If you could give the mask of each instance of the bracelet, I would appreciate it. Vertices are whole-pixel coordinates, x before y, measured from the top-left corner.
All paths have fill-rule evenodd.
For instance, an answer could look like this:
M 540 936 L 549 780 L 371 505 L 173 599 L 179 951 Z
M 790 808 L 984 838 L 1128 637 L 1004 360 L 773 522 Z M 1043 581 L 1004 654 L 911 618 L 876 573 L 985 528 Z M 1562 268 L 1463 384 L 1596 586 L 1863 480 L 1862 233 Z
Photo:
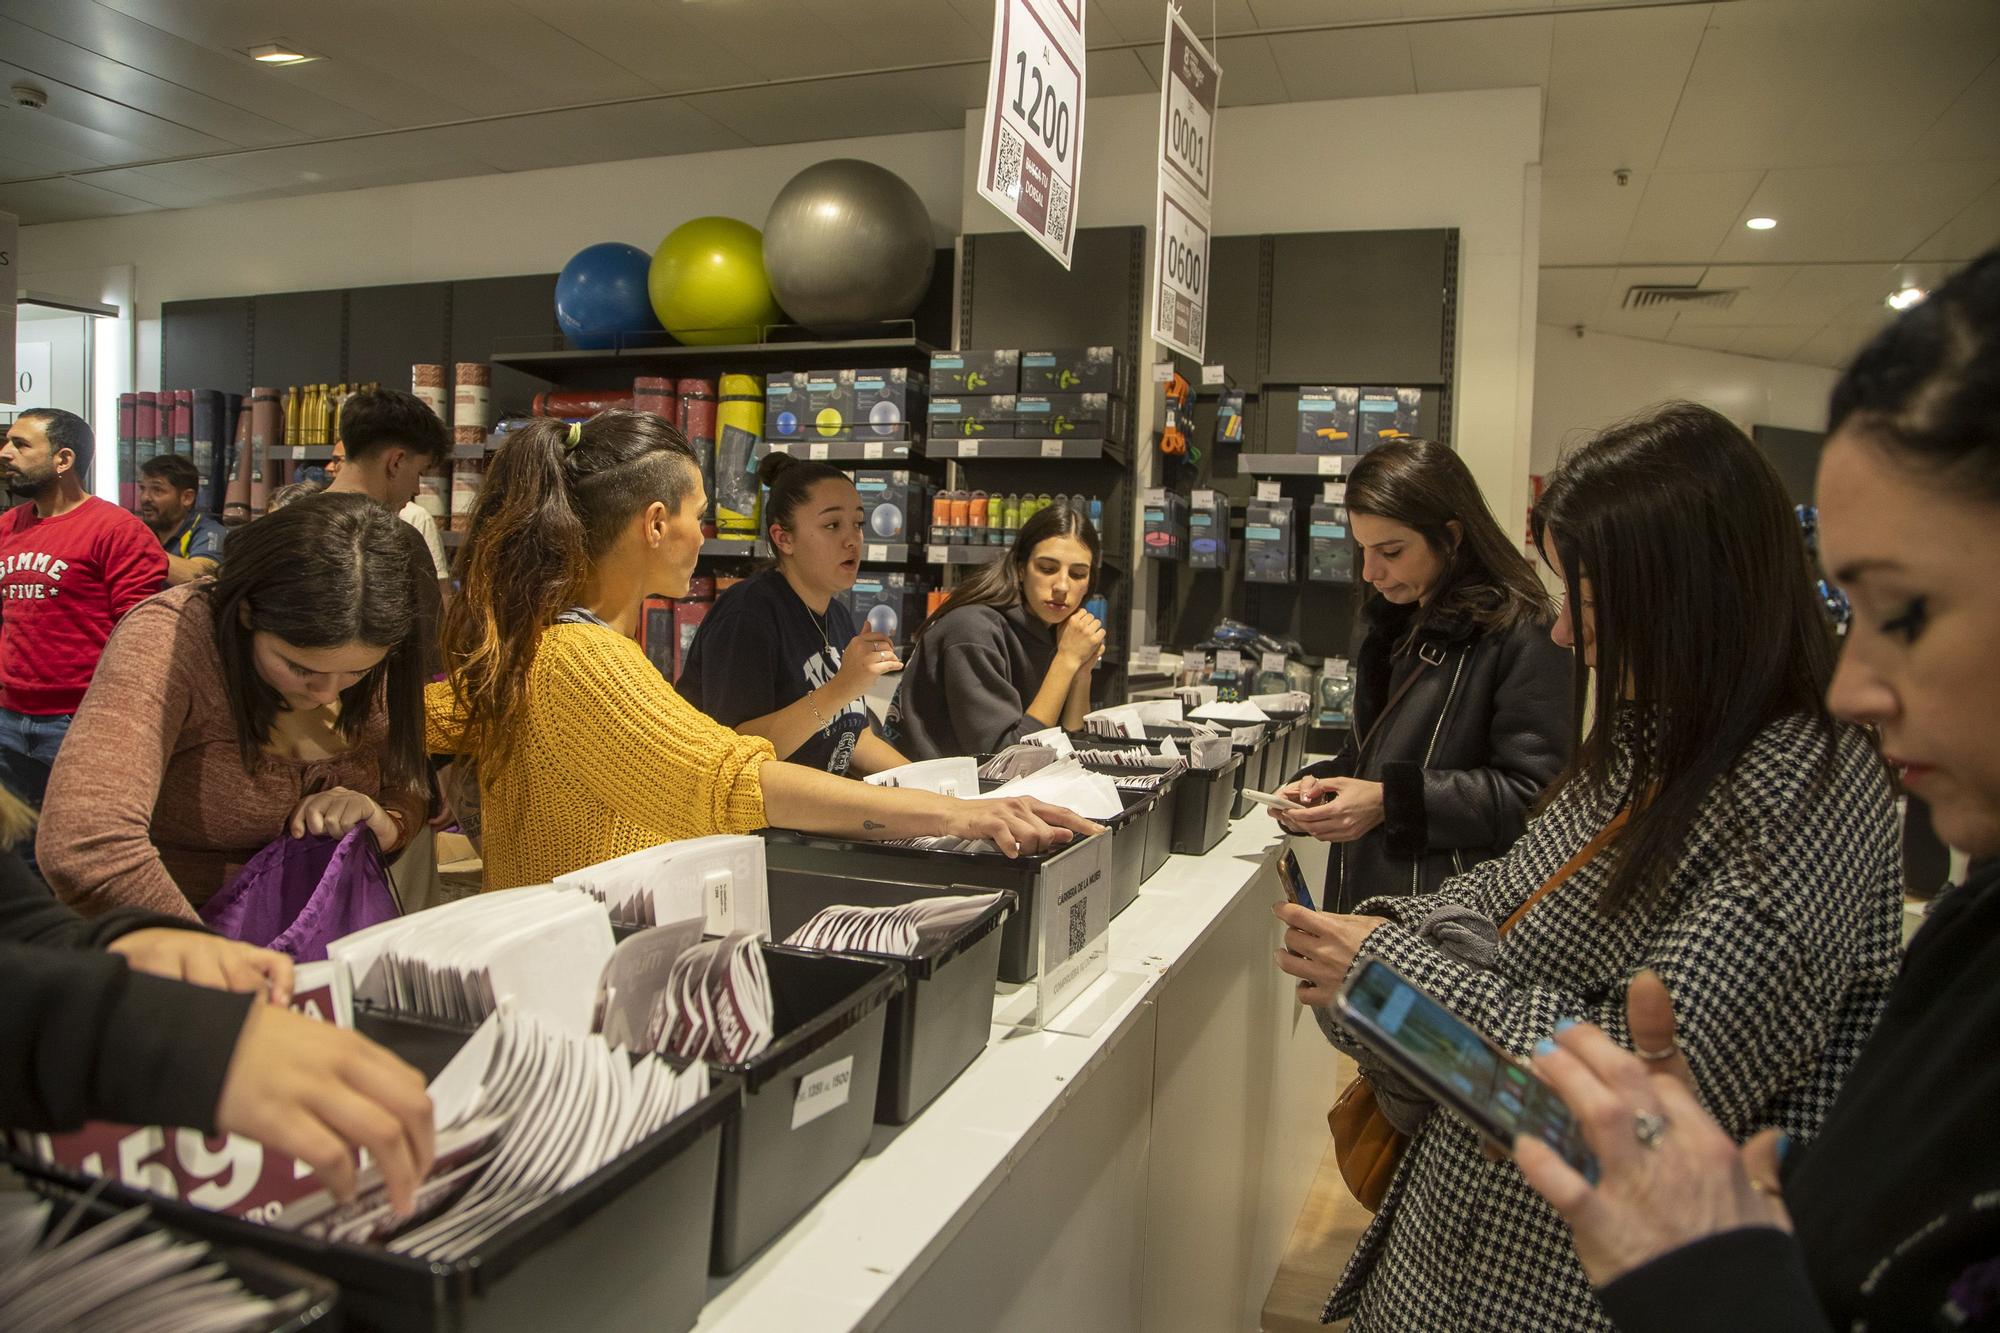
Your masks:
M 808 692 L 804 699 L 813 715 L 818 721 L 821 730 L 827 729 L 831 724 L 818 708 L 813 698 L 815 691 Z

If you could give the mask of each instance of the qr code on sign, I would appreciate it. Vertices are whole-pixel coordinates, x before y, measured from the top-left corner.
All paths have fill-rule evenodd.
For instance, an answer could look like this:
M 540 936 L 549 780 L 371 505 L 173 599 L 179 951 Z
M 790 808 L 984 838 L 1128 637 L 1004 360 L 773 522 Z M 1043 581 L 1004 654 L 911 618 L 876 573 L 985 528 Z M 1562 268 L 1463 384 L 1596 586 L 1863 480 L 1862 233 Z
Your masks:
M 995 186 L 1003 194 L 1010 198 L 1018 197 L 1023 160 L 1024 142 L 1007 126 L 1003 123 L 1000 127 L 998 156 L 995 175 Z
M 1061 238 L 1067 235 L 1071 203 L 1071 190 L 1063 180 L 1051 174 L 1050 195 L 1046 233 L 1051 238 Z
M 1086 921 L 1086 911 L 1087 899 L 1081 898 L 1069 905 L 1068 928 L 1068 956 L 1073 957 L 1083 952 L 1086 947 L 1088 939 Z

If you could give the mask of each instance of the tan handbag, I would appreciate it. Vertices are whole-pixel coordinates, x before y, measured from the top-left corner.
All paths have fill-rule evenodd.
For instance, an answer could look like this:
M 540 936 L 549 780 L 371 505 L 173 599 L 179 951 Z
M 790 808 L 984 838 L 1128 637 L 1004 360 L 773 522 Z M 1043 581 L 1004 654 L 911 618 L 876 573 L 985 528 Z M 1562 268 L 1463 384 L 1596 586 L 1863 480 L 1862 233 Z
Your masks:
M 1378 1106 L 1374 1090 L 1364 1075 L 1357 1075 L 1341 1092 L 1327 1115 L 1342 1178 L 1355 1198 L 1372 1213 L 1378 1211 L 1408 1146 L 1408 1138 L 1394 1127 Z M 1625 825 L 1628 812 L 1620 811 L 1582 848 L 1537 889 L 1498 927 L 1503 938 L 1542 898 L 1559 887 L 1604 849 Z

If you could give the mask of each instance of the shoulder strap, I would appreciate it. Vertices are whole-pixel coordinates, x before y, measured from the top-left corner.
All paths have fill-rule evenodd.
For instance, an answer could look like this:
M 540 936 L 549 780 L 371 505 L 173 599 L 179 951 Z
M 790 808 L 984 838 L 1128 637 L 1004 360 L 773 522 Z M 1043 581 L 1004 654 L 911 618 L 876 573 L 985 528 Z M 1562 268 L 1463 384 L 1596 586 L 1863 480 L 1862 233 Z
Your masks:
M 1499 934 L 1504 936 L 1543 898 L 1561 886 L 1592 860 L 1619 835 L 1628 820 L 1629 810 L 1621 810 L 1574 855 L 1527 898 L 1507 919 L 1499 928 Z
M 1432 645 L 1424 644 L 1418 648 L 1418 664 L 1391 694 L 1365 736 L 1361 740 L 1356 748 L 1355 768 L 1358 772 L 1369 745 L 1376 738 L 1387 719 L 1423 673 L 1432 666 L 1441 664 L 1445 657 L 1440 648 L 1433 657 L 1430 651 Z

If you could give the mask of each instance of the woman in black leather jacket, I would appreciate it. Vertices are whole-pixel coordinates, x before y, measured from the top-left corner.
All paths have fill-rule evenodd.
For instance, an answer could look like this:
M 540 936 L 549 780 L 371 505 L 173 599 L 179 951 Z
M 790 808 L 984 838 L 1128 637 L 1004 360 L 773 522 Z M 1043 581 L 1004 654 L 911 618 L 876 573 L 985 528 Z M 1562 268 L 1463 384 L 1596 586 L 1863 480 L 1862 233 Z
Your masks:
M 1343 913 L 1372 895 L 1429 893 L 1448 877 L 1503 853 L 1523 832 L 1526 813 L 1570 758 L 1571 655 L 1551 641 L 1552 602 L 1523 554 L 1495 522 L 1462 458 L 1444 445 L 1409 439 L 1381 446 L 1364 457 L 1347 482 L 1347 507 L 1368 582 L 1376 591 L 1362 610 L 1369 628 L 1359 654 L 1353 738 L 1338 756 L 1308 767 L 1279 793 L 1311 807 L 1282 815 L 1284 827 L 1336 845 L 1328 863 L 1324 910 Z

